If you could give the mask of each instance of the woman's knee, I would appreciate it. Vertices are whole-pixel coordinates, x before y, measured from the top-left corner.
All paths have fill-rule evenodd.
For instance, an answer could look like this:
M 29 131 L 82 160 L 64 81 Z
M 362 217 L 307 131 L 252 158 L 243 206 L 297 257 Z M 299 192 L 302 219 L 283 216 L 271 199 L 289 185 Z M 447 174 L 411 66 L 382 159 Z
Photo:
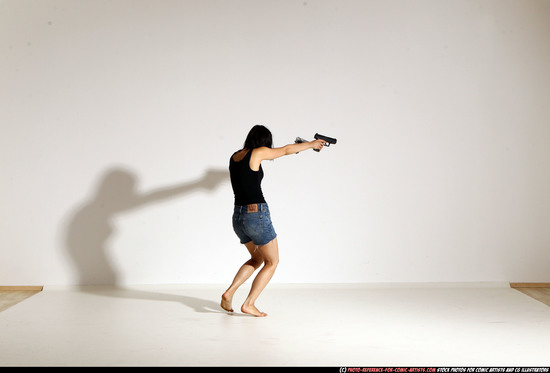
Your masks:
M 274 268 L 278 266 L 279 260 L 278 245 L 276 237 L 274 240 L 265 245 L 258 247 L 261 253 L 263 258 L 264 264 L 267 267 L 272 267 Z
M 264 263 L 265 266 L 267 267 L 271 267 L 275 268 L 277 267 L 279 262 L 279 258 L 277 257 L 271 257 L 269 258 L 265 258 Z

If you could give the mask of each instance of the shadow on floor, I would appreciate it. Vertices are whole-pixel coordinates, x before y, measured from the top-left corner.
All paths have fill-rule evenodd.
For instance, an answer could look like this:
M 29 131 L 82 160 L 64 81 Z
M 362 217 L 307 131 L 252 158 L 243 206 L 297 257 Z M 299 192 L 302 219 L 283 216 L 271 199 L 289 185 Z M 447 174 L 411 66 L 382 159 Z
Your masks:
M 210 300 L 183 295 L 166 293 L 136 289 L 119 286 L 81 286 L 77 289 L 84 293 L 101 296 L 125 299 L 132 299 L 158 301 L 181 303 L 199 313 L 227 313 L 220 307 L 219 303 Z

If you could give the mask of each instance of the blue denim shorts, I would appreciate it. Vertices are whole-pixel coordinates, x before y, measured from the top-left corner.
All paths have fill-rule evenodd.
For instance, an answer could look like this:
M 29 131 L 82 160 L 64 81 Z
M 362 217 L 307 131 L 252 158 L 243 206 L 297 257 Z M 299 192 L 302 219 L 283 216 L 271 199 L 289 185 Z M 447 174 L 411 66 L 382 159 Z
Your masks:
M 233 217 L 233 228 L 237 236 L 239 237 L 241 244 L 245 244 L 251 241 L 256 245 L 265 245 L 277 237 L 276 233 L 273 227 L 268 206 L 265 202 L 260 204 L 241 206 L 235 206 Z

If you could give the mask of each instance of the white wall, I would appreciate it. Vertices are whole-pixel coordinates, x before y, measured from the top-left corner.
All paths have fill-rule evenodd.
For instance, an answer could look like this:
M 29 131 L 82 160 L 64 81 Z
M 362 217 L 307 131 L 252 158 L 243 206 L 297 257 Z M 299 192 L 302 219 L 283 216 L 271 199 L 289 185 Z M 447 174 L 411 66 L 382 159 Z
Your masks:
M 239 148 L 252 125 L 262 123 L 272 130 L 277 147 L 293 141 L 296 136 L 312 138 L 316 131 L 339 139 L 337 144 L 318 154 L 312 151 L 265 163 L 264 190 L 279 237 L 281 262 L 273 282 L 379 282 L 550 281 L 550 51 L 550 2 L 543 0 L 499 1 L 235 0 L 158 1 L 132 0 L 0 0 L 0 143 L 1 161 L 0 186 L 0 285 L 103 283 L 228 283 L 247 256 L 230 227 L 233 197 L 226 171 L 230 154 Z

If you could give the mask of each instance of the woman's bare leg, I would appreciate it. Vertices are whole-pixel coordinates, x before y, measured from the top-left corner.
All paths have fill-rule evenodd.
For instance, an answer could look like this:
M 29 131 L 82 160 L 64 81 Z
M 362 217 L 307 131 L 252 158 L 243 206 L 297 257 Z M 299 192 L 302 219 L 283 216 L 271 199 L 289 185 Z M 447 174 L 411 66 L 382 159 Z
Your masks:
M 241 308 L 241 312 L 260 317 L 265 317 L 267 314 L 258 310 L 255 305 L 255 302 L 268 283 L 271 279 L 279 262 L 278 246 L 277 237 L 268 244 L 258 247 L 259 252 L 260 251 L 264 261 L 264 266 L 257 275 L 252 284 L 250 292 Z
M 239 270 L 236 275 L 231 285 L 222 296 L 221 307 L 225 310 L 229 312 L 233 312 L 232 303 L 232 299 L 234 294 L 239 287 L 253 274 L 255 270 L 259 268 L 263 262 L 263 258 L 261 253 L 257 246 L 252 243 L 254 242 L 250 242 L 245 245 L 251 255 L 251 259 L 244 263 Z

